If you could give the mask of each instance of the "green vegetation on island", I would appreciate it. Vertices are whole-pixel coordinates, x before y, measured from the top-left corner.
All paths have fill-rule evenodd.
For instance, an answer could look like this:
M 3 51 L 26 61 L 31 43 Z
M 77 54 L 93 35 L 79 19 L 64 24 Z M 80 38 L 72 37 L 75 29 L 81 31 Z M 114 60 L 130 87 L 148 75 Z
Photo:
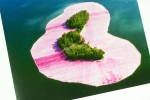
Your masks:
M 64 33 L 60 39 L 59 37 L 59 40 L 57 42 L 58 45 L 61 50 L 64 50 L 65 56 L 66 54 L 66 59 L 71 60 L 98 60 L 102 59 L 105 52 L 102 50 L 95 47 L 93 48 L 89 46 L 89 45 L 85 43 L 85 39 L 80 35 L 80 33 L 84 27 L 84 26 L 87 22 L 89 18 L 89 13 L 85 10 L 83 10 L 79 12 L 70 17 L 71 18 L 66 21 L 66 23 L 67 27 L 72 28 L 76 28 L 76 30 L 75 31 L 71 31 L 67 33 Z
M 70 28 L 77 28 L 78 30 L 82 30 L 84 26 L 88 20 L 89 18 L 89 13 L 85 10 L 83 10 L 79 12 L 70 17 L 71 18 L 66 21 L 66 25 Z

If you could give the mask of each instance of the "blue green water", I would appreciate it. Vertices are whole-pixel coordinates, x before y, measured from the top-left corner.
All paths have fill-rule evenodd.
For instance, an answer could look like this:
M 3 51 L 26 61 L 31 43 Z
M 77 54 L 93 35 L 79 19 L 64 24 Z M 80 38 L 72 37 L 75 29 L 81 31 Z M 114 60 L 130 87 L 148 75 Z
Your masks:
M 6 0 L 1 0 L 0 7 L 4 29 L 7 46 L 13 77 L 17 99 L 18 100 L 68 100 L 82 97 L 97 94 L 115 90 L 129 87 L 144 84 L 150 82 L 150 77 L 148 77 L 150 70 L 150 63 L 147 44 L 138 7 L 136 0 Z M 70 5 L 77 3 L 84 2 L 89 1 L 97 2 L 106 7 L 110 13 L 111 19 L 108 31 L 109 33 L 114 35 L 128 40 L 133 43 L 142 55 L 141 64 L 134 74 L 126 79 L 118 83 L 110 85 L 97 87 L 90 86 L 77 83 L 65 83 L 50 79 L 47 78 L 39 72 L 30 54 L 30 50 L 33 44 L 39 37 L 45 33 L 45 27 L 48 22 L 63 12 L 63 9 Z

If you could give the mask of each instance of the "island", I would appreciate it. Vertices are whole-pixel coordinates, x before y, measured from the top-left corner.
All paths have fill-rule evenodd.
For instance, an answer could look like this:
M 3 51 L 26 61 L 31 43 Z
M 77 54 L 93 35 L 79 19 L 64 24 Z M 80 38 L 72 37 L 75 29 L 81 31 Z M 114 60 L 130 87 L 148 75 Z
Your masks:
M 33 59 L 40 73 L 47 77 L 48 78 L 60 81 L 61 82 L 67 82 L 71 84 L 74 83 L 79 83 L 92 86 L 97 86 L 95 87 L 106 85 L 113 84 L 121 81 L 133 74 L 140 64 L 141 62 L 141 55 L 139 51 L 137 49 L 132 43 L 125 39 L 120 38 L 109 33 L 108 34 L 108 29 L 110 21 L 111 18 L 108 10 L 102 5 L 98 3 L 92 2 L 82 2 L 84 3 L 79 3 L 71 5 L 64 9 L 64 12 L 58 16 L 54 18 L 48 22 L 45 29 L 46 31 L 33 45 L 30 51 Z M 74 31 L 78 29 L 74 27 L 79 27 L 78 25 L 73 26 L 69 28 L 66 24 L 67 20 L 77 13 L 85 10 L 89 13 L 89 17 L 87 22 L 82 26 L 84 26 L 82 30 L 83 31 L 77 30 L 79 31 L 74 33 L 76 34 L 80 33 L 80 36 L 82 36 L 84 43 L 89 45 L 92 48 L 97 47 L 95 48 L 99 48 L 105 52 L 103 59 L 99 60 L 67 60 L 65 55 L 64 50 L 63 50 L 59 48 L 57 43 L 64 33 L 69 33 Z
M 87 22 L 89 18 L 89 13 L 85 10 L 83 10 L 79 12 L 70 17 L 66 22 L 67 27 L 72 28 L 76 28 L 76 30 L 68 32 L 69 33 L 64 33 L 61 38 L 59 38 L 58 42 L 57 40 L 58 47 L 60 47 L 64 52 L 66 56 L 66 59 L 69 60 L 99 60 L 103 58 L 103 54 L 105 53 L 104 51 L 95 47 L 93 48 L 89 46 L 90 45 L 85 43 L 85 39 L 80 35 L 80 33 L 84 27 L 84 26 Z

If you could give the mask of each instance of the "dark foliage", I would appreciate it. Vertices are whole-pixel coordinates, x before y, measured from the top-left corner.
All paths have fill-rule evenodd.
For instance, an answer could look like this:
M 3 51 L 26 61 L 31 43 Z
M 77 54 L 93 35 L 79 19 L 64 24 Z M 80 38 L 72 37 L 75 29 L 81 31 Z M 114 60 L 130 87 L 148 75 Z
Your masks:
M 78 45 L 74 44 L 69 47 L 64 49 L 64 53 L 66 54 L 67 58 L 65 59 L 72 60 L 79 60 L 77 59 L 84 60 L 96 60 L 104 58 L 103 57 L 104 52 L 101 50 L 96 48 L 92 48 L 88 45 L 84 43 L 80 45 Z
M 76 28 L 82 30 L 87 21 L 88 21 L 89 17 L 89 13 L 85 10 L 81 11 L 77 13 L 70 17 L 71 18 L 66 21 L 66 25 L 70 28 Z
M 58 46 L 63 50 L 65 48 L 70 46 L 74 44 L 80 44 L 84 43 L 84 40 L 77 31 L 71 31 L 66 34 L 63 34 L 61 38 L 57 41 Z
M 81 11 L 72 16 L 71 18 L 66 21 L 66 25 L 70 28 L 78 28 L 74 31 L 71 31 L 67 33 L 64 33 L 61 38 L 60 37 L 58 41 L 57 42 L 57 43 L 60 48 L 60 49 L 64 50 L 65 56 L 66 54 L 66 59 L 71 60 L 98 60 L 102 59 L 105 52 L 102 50 L 95 47 L 93 48 L 91 47 L 87 44 L 86 44 L 84 39 L 81 35 L 80 37 L 80 32 L 81 32 L 84 26 L 88 20 L 89 18 L 89 13 L 87 11 L 83 10 L 84 11 Z

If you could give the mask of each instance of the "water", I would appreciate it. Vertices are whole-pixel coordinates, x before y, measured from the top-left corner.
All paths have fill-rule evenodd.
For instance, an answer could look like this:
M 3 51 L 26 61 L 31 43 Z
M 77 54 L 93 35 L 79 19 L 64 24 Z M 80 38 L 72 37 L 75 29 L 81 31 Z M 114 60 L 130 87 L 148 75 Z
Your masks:
M 150 82 L 150 77 L 148 77 L 150 65 L 148 61 L 149 57 L 147 45 L 144 32 L 138 7 L 136 0 L 94 0 L 7 0 L 7 2 L 3 0 L 0 6 L 1 8 L 2 21 L 3 23 L 7 46 L 13 77 L 17 99 L 18 100 L 67 100 L 91 95 L 110 91 L 148 83 Z M 56 17 L 63 12 L 63 9 L 70 5 L 86 1 L 90 1 L 97 2 L 105 6 L 105 8 L 109 10 L 111 17 L 111 19 L 108 32 L 114 35 L 128 40 L 133 43 L 142 55 L 141 64 L 134 74 L 126 79 L 118 83 L 110 85 L 104 86 L 96 87 L 75 83 L 65 83 L 50 79 L 47 78 L 39 72 L 31 56 L 30 51 L 31 47 L 38 38 L 45 33 L 45 27 L 48 22 L 52 19 Z

